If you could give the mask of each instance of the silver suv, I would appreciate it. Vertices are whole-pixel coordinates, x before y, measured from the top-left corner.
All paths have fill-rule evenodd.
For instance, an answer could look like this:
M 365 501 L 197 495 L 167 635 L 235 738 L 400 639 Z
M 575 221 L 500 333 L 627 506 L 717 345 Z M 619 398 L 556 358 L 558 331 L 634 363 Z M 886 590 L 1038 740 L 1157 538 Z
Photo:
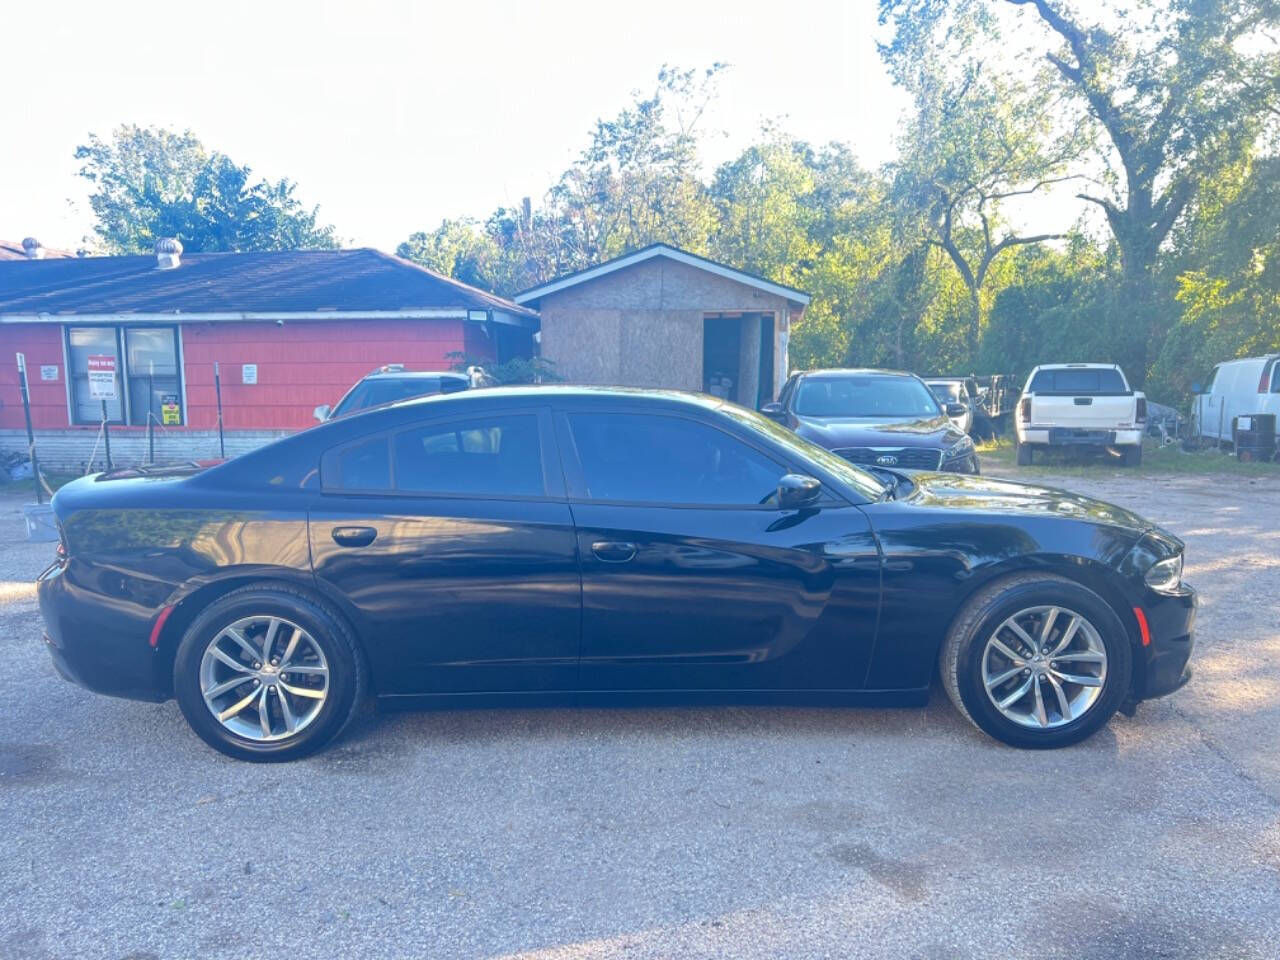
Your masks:
M 323 422 L 402 400 L 429 395 L 453 393 L 488 385 L 490 380 L 479 366 L 471 366 L 465 372 L 447 371 L 407 371 L 403 364 L 389 364 L 377 368 L 350 388 L 334 407 L 324 403 L 313 410 L 316 420 Z

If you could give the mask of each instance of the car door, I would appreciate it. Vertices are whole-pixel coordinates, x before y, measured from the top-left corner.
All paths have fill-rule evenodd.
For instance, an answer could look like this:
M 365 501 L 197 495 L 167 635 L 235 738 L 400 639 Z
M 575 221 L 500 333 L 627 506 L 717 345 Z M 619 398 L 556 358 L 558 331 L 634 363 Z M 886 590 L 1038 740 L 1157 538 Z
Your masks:
M 793 465 L 719 426 L 676 413 L 623 412 L 601 409 L 569 409 L 557 412 L 557 427 L 579 544 L 583 589 L 582 685 L 584 689 L 759 690 L 852 689 L 862 685 L 874 640 L 879 594 L 879 560 L 875 540 L 863 513 L 830 494 L 816 507 L 784 511 L 769 503 L 780 479 Z
M 549 411 L 534 407 L 477 412 L 416 423 L 350 442 L 326 452 L 321 465 L 321 493 L 308 521 L 315 576 L 347 598 L 358 619 L 380 693 L 398 694 L 569 689 L 575 685 L 579 650 L 580 584 L 572 519 L 564 494 Z

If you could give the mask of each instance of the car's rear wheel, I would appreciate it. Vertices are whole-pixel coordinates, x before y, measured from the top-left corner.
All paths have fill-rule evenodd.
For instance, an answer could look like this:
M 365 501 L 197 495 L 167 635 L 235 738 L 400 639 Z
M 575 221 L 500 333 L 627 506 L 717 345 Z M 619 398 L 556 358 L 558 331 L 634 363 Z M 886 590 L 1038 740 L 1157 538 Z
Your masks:
M 209 744 L 232 757 L 260 761 L 292 760 L 316 751 L 334 739 L 350 719 L 363 691 L 364 673 L 355 641 L 342 617 L 322 601 L 288 586 L 248 586 L 225 595 L 198 616 L 184 635 L 175 658 L 174 685 L 176 698 L 192 729 Z
M 1122 460 L 1123 465 L 1136 467 L 1142 464 L 1143 447 L 1141 443 L 1129 446 L 1123 448 Z
M 1014 746 L 1036 748 L 1062 747 L 1086 739 L 1110 719 L 1128 692 L 1132 667 L 1132 648 L 1125 628 L 1106 601 L 1081 584 L 1049 574 L 1025 574 L 990 585 L 971 599 L 954 621 L 939 657 L 944 688 L 961 713 L 987 734 Z
M 1018 441 L 1016 444 L 1016 461 L 1018 466 L 1028 466 L 1033 464 L 1033 451 L 1031 445 Z

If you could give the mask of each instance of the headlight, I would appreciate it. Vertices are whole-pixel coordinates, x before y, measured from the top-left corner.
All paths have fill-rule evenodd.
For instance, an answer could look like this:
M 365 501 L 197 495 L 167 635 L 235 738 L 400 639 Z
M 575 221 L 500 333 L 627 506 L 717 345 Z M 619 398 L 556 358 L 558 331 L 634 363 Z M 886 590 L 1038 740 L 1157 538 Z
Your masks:
M 961 440 L 944 450 L 943 455 L 943 460 L 948 460 L 970 455 L 974 450 L 974 443 L 970 437 L 964 436 Z
M 1183 556 L 1179 554 L 1153 564 L 1146 573 L 1144 578 L 1147 585 L 1154 591 L 1164 594 L 1172 594 L 1177 593 L 1180 587 L 1183 567 Z

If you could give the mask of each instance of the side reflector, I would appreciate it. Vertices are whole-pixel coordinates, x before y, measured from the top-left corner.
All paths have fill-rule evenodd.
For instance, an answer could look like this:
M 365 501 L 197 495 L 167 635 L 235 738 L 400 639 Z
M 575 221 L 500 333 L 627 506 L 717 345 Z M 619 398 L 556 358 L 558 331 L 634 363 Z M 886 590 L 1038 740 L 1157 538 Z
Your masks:
M 1140 628 L 1141 642 L 1144 647 L 1150 645 L 1151 640 L 1148 622 L 1143 611 L 1140 607 L 1133 607 L 1134 613 Z
M 152 627 L 149 639 L 150 646 L 154 648 L 157 647 L 160 636 L 166 622 L 175 607 L 171 605 L 163 608 L 157 617 Z

